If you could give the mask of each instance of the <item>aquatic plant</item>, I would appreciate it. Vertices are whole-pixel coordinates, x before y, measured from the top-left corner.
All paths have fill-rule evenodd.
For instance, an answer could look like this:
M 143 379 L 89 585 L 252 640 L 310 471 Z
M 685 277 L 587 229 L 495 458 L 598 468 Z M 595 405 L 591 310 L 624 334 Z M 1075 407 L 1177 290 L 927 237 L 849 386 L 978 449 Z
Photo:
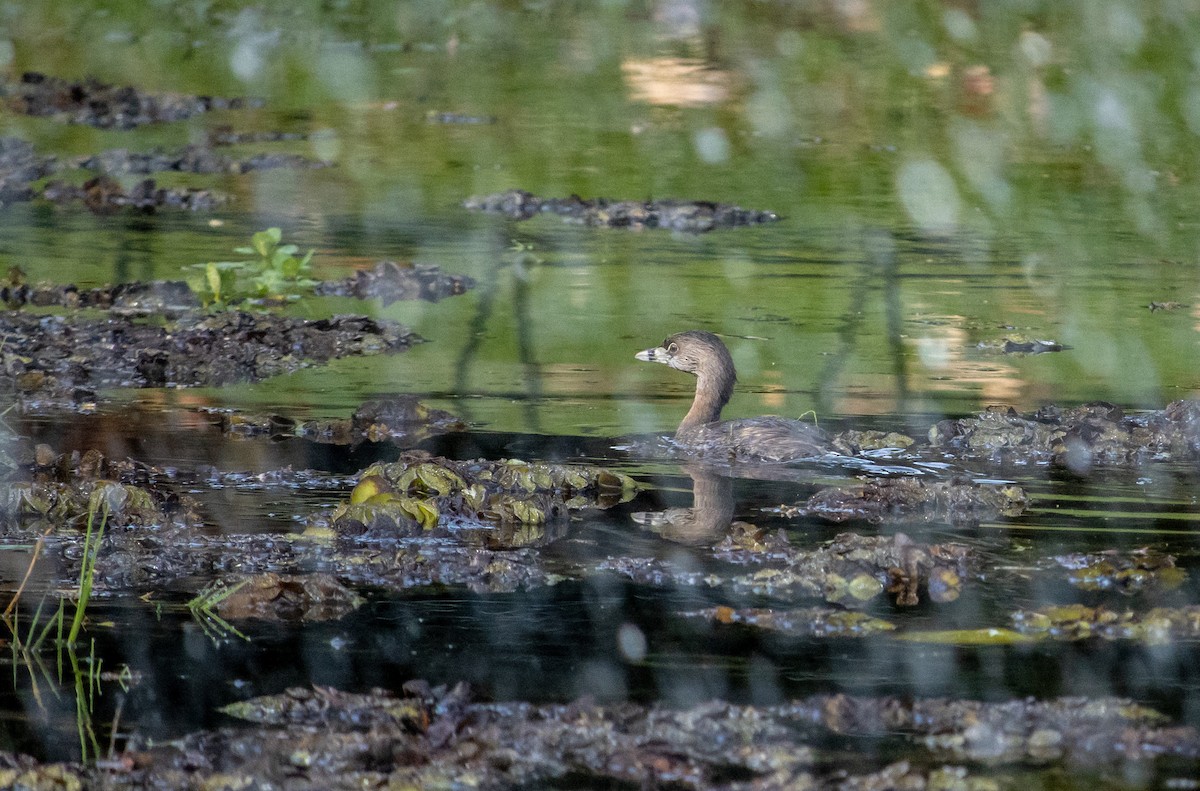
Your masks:
M 199 593 L 186 603 L 187 608 L 204 633 L 214 644 L 232 634 L 244 640 L 249 641 L 248 637 L 219 615 L 216 610 L 222 602 L 234 594 L 246 584 L 247 579 L 231 586 L 217 581 L 203 588 Z
M 298 258 L 299 247 L 292 244 L 282 244 L 282 231 L 277 226 L 252 234 L 250 245 L 234 248 L 234 252 L 251 256 L 248 260 L 212 262 L 191 267 L 202 270 L 202 277 L 191 285 L 206 305 L 222 305 L 245 298 L 297 298 L 300 292 L 309 290 L 318 282 L 309 276 L 314 249 Z
M 81 629 L 93 588 L 96 561 L 110 511 L 108 495 L 113 487 L 106 485 L 97 485 L 93 491 L 90 499 L 74 615 L 67 638 L 67 643 L 73 646 Z M 99 525 L 95 525 L 97 513 L 101 514 Z

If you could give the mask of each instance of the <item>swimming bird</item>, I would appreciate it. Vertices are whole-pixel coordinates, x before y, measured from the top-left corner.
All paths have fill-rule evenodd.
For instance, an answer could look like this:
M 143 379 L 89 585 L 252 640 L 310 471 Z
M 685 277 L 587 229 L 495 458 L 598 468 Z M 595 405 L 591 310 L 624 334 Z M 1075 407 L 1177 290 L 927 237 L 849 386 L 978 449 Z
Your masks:
M 815 458 L 836 452 L 827 433 L 810 423 L 776 416 L 766 416 L 721 421 L 721 410 L 730 399 L 737 378 L 734 363 L 725 344 L 714 334 L 696 329 L 670 335 L 659 347 L 642 350 L 635 355 L 638 360 L 662 363 L 697 377 L 694 401 L 675 433 L 675 440 L 689 449 L 701 452 L 724 452 L 733 458 L 778 462 Z

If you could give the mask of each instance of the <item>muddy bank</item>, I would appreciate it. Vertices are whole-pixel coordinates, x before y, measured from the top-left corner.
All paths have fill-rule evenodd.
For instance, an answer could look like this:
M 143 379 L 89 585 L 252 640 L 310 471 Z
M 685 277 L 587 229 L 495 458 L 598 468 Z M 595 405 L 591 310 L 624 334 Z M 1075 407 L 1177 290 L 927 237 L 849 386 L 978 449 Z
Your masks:
M 660 228 L 691 233 L 699 233 L 716 229 L 769 223 L 780 219 L 772 212 L 747 209 L 732 205 L 705 201 L 635 201 L 600 198 L 587 200 L 574 195 L 568 198 L 540 198 L 520 189 L 506 192 L 468 198 L 463 206 L 472 211 L 501 214 L 516 220 L 527 220 L 539 214 L 552 214 L 572 223 L 609 228 Z

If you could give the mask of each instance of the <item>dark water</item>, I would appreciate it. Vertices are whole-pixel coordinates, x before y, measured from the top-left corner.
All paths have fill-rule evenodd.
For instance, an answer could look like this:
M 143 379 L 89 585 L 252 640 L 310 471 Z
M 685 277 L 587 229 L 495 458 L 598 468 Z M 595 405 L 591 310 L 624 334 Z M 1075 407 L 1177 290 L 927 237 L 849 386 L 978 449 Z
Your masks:
M 259 384 L 213 389 L 118 392 L 93 416 L 14 414 L 16 430 L 61 452 L 91 449 L 189 473 L 206 465 L 250 474 L 289 466 L 346 476 L 399 450 L 386 444 L 337 449 L 303 441 L 227 441 L 202 410 L 233 407 L 303 418 L 344 417 L 367 398 L 408 393 L 468 420 L 469 433 L 426 441 L 424 448 L 453 457 L 602 462 L 647 484 L 632 503 L 584 515 L 542 553 L 565 569 L 590 569 L 610 556 L 659 557 L 702 569 L 706 554 L 642 529 L 633 514 L 691 505 L 692 479 L 675 463 L 629 452 L 633 438 L 668 433 L 688 407 L 693 380 L 632 356 L 682 328 L 717 330 L 729 343 L 741 380 L 726 417 L 814 412 L 822 425 L 922 432 L 935 421 L 1001 403 L 1023 410 L 1104 400 L 1139 410 L 1197 394 L 1199 96 L 1192 71 L 1200 32 L 1191 14 L 1137 4 L 713 3 L 668 1 L 646 3 L 338 3 L 299 7 L 174 5 L 153 18 L 136 4 L 27 2 L 7 9 L 0 63 L 10 75 L 33 69 L 166 91 L 262 97 L 264 107 L 131 132 L 89 129 L 3 112 L 0 128 L 62 158 L 109 148 L 179 148 L 216 124 L 311 133 L 309 139 L 267 148 L 332 161 L 334 168 L 175 180 L 228 191 L 234 201 L 216 215 L 93 215 L 81 208 L 18 203 L 0 208 L 0 267 L 19 266 L 34 280 L 93 284 L 186 276 L 188 265 L 225 259 L 254 232 L 273 225 L 314 257 L 318 277 L 342 277 L 381 258 L 431 263 L 476 279 L 474 291 L 433 304 L 306 300 L 288 310 L 301 316 L 361 311 L 406 323 L 430 341 L 399 356 L 344 360 Z M 767 704 L 822 691 L 1000 700 L 1031 697 L 1125 695 L 1200 727 L 1196 643 L 1087 640 L 982 647 L 902 641 L 904 632 L 1004 626 L 1012 609 L 1071 602 L 1141 610 L 1196 602 L 1196 466 L 1150 463 L 1080 475 L 1039 465 L 961 468 L 979 480 L 1018 481 L 1033 498 L 1025 515 L 967 528 L 931 523 L 852 528 L 971 545 L 988 572 L 953 604 L 869 607 L 898 631 L 867 638 L 794 638 L 712 626 L 678 613 L 735 600 L 702 586 L 649 589 L 593 572 L 529 593 L 479 595 L 456 589 L 368 595 L 364 607 L 334 624 L 245 626 L 248 639 L 209 639 L 181 606 L 197 588 L 99 598 L 87 634 L 107 670 L 128 666 L 141 680 L 127 692 L 102 684 L 94 721 L 165 738 L 227 722 L 216 706 L 302 684 L 398 689 L 409 678 L 472 683 L 483 697 L 518 700 L 624 699 L 684 706 L 712 698 Z M 466 196 L 514 188 L 552 196 L 718 200 L 779 213 L 778 224 L 697 235 L 575 227 L 546 216 L 520 223 L 464 211 Z M 13 655 L 0 724 L 2 747 L 53 759 L 77 756 L 74 695 L 51 657 L 45 672 Z M 853 479 L 860 469 L 812 465 L 783 470 L 729 469 L 733 518 L 787 532 L 792 543 L 814 547 L 845 529 L 763 511 Z M 345 487 L 194 487 L 211 532 L 300 532 L 307 517 L 346 498 Z M 1081 592 L 1043 570 L 1055 554 L 1146 548 L 1172 553 L 1189 575 L 1177 591 L 1132 595 Z M 28 544 L 1 543 L 0 591 L 14 591 L 28 562 Z M 1015 356 L 994 350 L 1006 338 L 1055 340 L 1067 350 Z M 494 124 L 431 124 L 430 111 L 495 117 Z M 630 634 L 645 639 L 644 656 L 621 653 Z M 68 588 L 70 580 L 39 579 L 40 593 Z

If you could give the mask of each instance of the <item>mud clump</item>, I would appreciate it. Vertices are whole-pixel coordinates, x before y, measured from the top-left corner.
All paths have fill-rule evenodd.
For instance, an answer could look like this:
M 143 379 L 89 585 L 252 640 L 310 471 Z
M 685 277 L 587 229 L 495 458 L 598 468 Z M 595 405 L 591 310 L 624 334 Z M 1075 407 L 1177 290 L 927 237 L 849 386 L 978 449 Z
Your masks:
M 705 201 L 616 201 L 604 198 L 586 200 L 576 195 L 563 199 L 538 197 L 521 190 L 511 190 L 507 192 L 469 198 L 464 203 L 465 208 L 473 211 L 501 214 L 516 220 L 525 220 L 540 214 L 553 214 L 569 222 L 590 226 L 616 228 L 660 228 L 691 233 L 699 233 L 721 228 L 754 225 L 778 221 L 778 216 L 772 212 L 747 209 L 732 205 Z
M 371 270 L 360 270 L 350 277 L 340 280 L 319 282 L 314 288 L 314 293 L 320 296 L 347 296 L 362 299 L 379 298 L 385 307 L 397 301 L 419 299 L 432 302 L 436 302 L 448 296 L 461 295 L 475 286 L 474 279 L 464 275 L 446 274 L 436 265 L 403 263 L 385 260 L 378 262 Z
M 820 490 L 800 506 L 782 506 L 777 510 L 787 517 L 812 516 L 836 523 L 854 520 L 876 524 L 886 521 L 948 522 L 956 525 L 973 524 L 1000 516 L 1017 517 L 1025 510 L 1029 500 L 1023 489 L 1014 485 L 979 484 L 964 478 L 931 483 L 914 477 L 868 479 L 853 487 L 833 487 Z
M 97 319 L 74 316 L 40 316 L 10 311 L 0 313 L 0 332 L 6 339 L 0 363 L 0 386 L 25 401 L 57 400 L 72 403 L 95 398 L 94 389 L 106 387 L 171 387 L 210 386 L 259 380 L 341 357 L 400 351 L 423 339 L 396 323 L 357 316 L 335 316 L 329 319 L 309 320 L 227 310 L 213 315 L 189 314 L 171 322 L 148 323 L 121 316 Z
M 89 125 L 100 128 L 131 129 L 146 124 L 179 121 L 216 109 L 233 109 L 254 106 L 258 103 L 239 98 L 225 98 L 179 94 L 148 94 L 129 86 L 118 87 L 95 80 L 71 81 L 35 72 L 25 72 L 18 81 L 0 80 L 0 96 L 13 111 L 25 115 L 51 118 L 65 123 Z

